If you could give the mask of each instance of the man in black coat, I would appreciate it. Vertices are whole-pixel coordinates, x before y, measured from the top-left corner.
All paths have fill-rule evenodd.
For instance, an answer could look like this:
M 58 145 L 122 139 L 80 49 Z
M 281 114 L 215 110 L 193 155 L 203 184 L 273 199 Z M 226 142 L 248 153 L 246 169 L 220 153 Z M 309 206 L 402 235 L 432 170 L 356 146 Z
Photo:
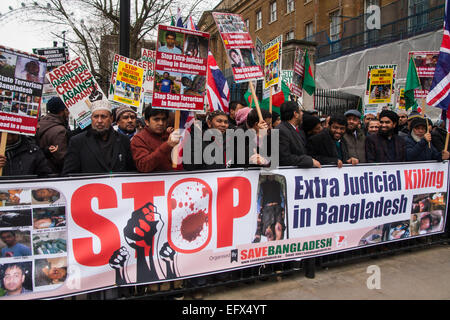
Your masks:
M 347 144 L 343 136 L 346 130 L 347 125 L 347 121 L 345 117 L 341 115 L 333 116 L 330 119 L 328 128 L 326 128 L 319 133 L 309 138 L 307 145 L 308 154 L 317 159 L 322 164 L 332 164 L 336 165 L 340 168 L 346 163 L 356 165 L 359 161 L 355 158 L 349 155 Z
M 406 140 L 398 135 L 398 126 L 399 118 L 397 114 L 390 110 L 384 110 L 379 114 L 380 124 L 380 128 L 378 134 L 374 134 L 367 136 L 365 145 L 366 153 L 366 159 L 368 163 L 383 162 L 402 162 L 406 161 Z
M 127 172 L 134 171 L 135 167 L 130 150 L 130 141 L 126 136 L 118 133 L 112 128 L 112 116 L 110 103 L 106 101 L 100 100 L 92 103 L 91 128 L 71 138 L 65 160 L 61 176 L 67 175 L 75 173 L 83 173 L 85 174 L 96 173 Z
M 47 176 L 53 172 L 48 165 L 47 160 L 42 150 L 27 137 L 23 135 L 8 133 L 7 136 L 7 141 L 5 155 L 0 155 L 0 168 L 3 168 L 2 176 L 34 175 L 41 176 Z
M 302 121 L 303 112 L 299 108 L 296 102 L 292 101 L 288 101 L 283 103 L 280 108 L 280 115 L 282 122 L 275 128 L 279 130 L 279 162 L 281 166 L 296 166 L 304 168 L 321 167 L 320 162 L 308 155 L 306 149 L 306 140 L 305 133 L 299 128 Z

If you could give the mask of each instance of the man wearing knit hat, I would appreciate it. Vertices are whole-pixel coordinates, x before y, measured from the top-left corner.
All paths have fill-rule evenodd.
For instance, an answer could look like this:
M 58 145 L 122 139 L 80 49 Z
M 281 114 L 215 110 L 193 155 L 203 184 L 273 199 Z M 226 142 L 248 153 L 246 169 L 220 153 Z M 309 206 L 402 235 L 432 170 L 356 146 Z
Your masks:
M 117 124 L 116 130 L 120 133 L 126 135 L 130 140 L 134 136 L 136 132 L 137 122 L 137 118 L 136 113 L 131 107 L 127 106 L 121 106 L 116 109 L 116 126 Z
M 63 168 L 62 175 L 68 175 L 74 173 L 100 173 L 123 172 L 135 171 L 135 168 L 130 149 L 130 142 L 127 137 L 113 130 L 112 125 L 112 117 L 111 106 L 109 102 L 105 100 L 99 100 L 92 103 L 91 113 L 91 128 L 71 138 Z
M 411 121 L 410 125 L 411 131 L 409 135 L 405 138 L 406 144 L 406 161 L 420 161 L 435 160 L 440 161 L 449 159 L 449 152 L 445 150 L 437 150 L 431 142 L 432 138 L 431 133 L 427 131 L 427 119 L 420 117 L 416 117 Z
M 58 97 L 52 97 L 47 103 L 47 114 L 39 120 L 36 136 L 39 146 L 43 151 L 48 161 L 48 164 L 54 173 L 60 173 L 63 166 L 68 144 L 70 133 L 68 125 L 68 118 L 69 112 L 62 100 Z
M 406 161 L 406 144 L 404 139 L 398 135 L 398 127 L 399 117 L 395 112 L 388 110 L 384 110 L 379 114 L 380 124 L 380 128 L 378 133 L 366 137 L 366 142 L 365 146 L 367 162 L 371 163 L 376 162 L 401 162 Z

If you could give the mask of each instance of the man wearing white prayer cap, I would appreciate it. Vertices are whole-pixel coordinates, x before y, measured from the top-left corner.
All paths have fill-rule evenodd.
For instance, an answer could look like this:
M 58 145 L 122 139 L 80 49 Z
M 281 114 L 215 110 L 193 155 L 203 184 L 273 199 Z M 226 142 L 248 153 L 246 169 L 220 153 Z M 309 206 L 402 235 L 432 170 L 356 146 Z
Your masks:
M 101 173 L 124 172 L 135 171 L 135 167 L 130 150 L 130 143 L 127 137 L 116 132 L 112 127 L 113 118 L 111 104 L 106 100 L 99 100 L 92 103 L 91 112 L 91 128 L 71 138 L 66 156 L 62 172 L 62 176 L 80 173 L 86 174 Z

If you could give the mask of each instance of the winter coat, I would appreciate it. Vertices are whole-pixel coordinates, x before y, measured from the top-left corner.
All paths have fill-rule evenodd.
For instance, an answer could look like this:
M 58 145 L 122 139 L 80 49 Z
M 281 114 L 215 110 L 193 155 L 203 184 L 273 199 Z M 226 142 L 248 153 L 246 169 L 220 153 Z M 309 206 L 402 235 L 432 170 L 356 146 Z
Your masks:
M 5 155 L 7 160 L 6 164 L 3 169 L 3 176 L 12 176 L 29 175 L 46 176 L 52 173 L 52 171 L 48 165 L 44 154 L 40 148 L 25 136 L 21 136 L 19 141 L 12 145 L 6 147 Z
M 112 156 L 110 158 L 103 154 L 99 146 L 99 138 L 94 135 L 92 130 L 85 131 L 71 138 L 69 144 L 61 176 L 65 176 L 74 173 L 84 173 L 82 174 L 97 173 L 126 172 L 136 171 L 130 149 L 130 142 L 127 137 L 115 131 L 111 128 L 109 133 L 112 140 Z
M 63 167 L 68 145 L 69 136 L 69 132 L 63 119 L 58 115 L 49 113 L 39 120 L 39 127 L 36 134 L 37 140 L 41 149 L 43 150 L 48 160 L 49 165 L 55 173 L 60 173 Z M 51 153 L 47 150 L 51 145 L 59 147 L 56 152 Z

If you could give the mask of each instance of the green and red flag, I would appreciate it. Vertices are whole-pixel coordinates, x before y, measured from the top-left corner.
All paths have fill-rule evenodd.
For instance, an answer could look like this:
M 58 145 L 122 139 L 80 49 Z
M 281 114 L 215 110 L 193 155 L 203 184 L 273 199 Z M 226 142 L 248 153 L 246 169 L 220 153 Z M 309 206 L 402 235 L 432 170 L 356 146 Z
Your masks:
M 414 62 L 413 57 L 411 57 L 409 63 L 404 93 L 405 103 L 405 109 L 408 110 L 411 108 L 414 110 L 417 110 L 418 106 L 417 102 L 415 98 L 414 93 L 415 89 L 420 88 L 421 86 L 416 67 Z
M 280 114 L 280 107 L 282 103 L 289 100 L 290 90 L 287 84 L 281 80 L 282 86 L 280 91 L 272 95 L 272 110 Z M 245 93 L 244 98 L 247 103 L 249 107 L 255 108 L 256 106 L 254 101 L 250 89 Z M 270 96 L 268 96 L 263 98 L 263 100 L 259 102 L 260 108 L 263 109 L 270 110 Z
M 305 73 L 303 83 L 303 88 L 309 95 L 313 95 L 315 91 L 316 86 L 315 85 L 315 81 L 313 75 L 311 66 L 308 53 L 308 51 L 306 48 L 305 55 Z

